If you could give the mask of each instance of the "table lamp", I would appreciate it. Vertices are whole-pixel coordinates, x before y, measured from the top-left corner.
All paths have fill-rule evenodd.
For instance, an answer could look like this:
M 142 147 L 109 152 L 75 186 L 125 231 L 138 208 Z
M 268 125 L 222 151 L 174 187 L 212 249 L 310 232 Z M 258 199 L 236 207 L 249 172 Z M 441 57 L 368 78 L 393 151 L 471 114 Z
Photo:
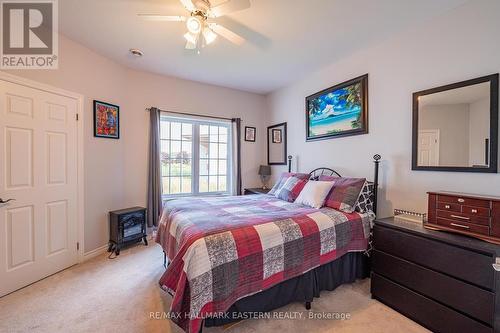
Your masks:
M 271 173 L 271 167 L 267 165 L 261 165 L 259 168 L 258 174 L 259 174 L 263 185 L 262 188 L 263 190 L 268 189 L 267 186 L 267 182 Z

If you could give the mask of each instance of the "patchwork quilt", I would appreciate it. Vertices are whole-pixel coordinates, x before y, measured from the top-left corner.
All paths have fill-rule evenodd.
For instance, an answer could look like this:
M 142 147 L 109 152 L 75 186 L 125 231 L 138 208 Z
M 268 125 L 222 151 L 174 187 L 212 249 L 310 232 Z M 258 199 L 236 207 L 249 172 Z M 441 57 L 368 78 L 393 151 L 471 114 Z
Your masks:
M 316 209 L 282 200 L 270 195 L 249 195 L 233 197 L 203 197 L 176 199 L 166 202 L 156 240 L 163 248 L 170 260 L 170 264 L 160 280 L 160 286 L 173 295 L 170 318 L 187 332 L 199 332 L 203 319 L 225 311 L 239 299 L 269 288 L 281 282 L 299 275 L 339 257 L 348 252 L 367 250 L 373 213 L 345 213 L 327 207 Z

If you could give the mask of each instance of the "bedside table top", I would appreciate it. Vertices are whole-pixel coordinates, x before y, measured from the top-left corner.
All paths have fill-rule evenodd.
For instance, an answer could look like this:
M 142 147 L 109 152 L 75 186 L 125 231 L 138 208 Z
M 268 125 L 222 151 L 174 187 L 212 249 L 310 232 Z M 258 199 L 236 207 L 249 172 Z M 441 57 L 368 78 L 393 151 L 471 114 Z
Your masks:
M 254 188 L 245 188 L 244 191 L 245 192 L 253 193 L 258 194 L 267 194 L 270 190 L 271 189 Z

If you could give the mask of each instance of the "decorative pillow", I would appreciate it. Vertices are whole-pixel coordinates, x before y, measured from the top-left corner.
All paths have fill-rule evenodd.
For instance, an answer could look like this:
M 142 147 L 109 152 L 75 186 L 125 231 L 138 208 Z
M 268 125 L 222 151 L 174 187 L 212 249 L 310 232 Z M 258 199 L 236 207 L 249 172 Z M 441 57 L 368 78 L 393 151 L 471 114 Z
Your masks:
M 370 182 L 365 182 L 363 189 L 362 189 L 357 202 L 355 206 L 355 211 L 362 213 L 367 213 L 365 212 L 373 211 L 373 201 L 372 197 L 374 188 L 374 184 Z
M 366 181 L 366 178 L 349 178 L 339 177 L 335 178 L 333 187 L 327 197 L 325 203 L 326 206 L 348 213 L 352 213 L 354 210 L 360 194 Z M 320 177 L 320 181 L 324 179 L 324 177 Z
M 314 208 L 321 208 L 323 205 L 328 194 L 332 188 L 335 182 L 327 181 L 308 181 L 305 185 L 297 198 L 296 197 L 295 203 L 302 204 L 310 206 Z
M 294 176 L 287 179 L 282 187 L 275 193 L 275 197 L 289 202 L 293 202 L 298 196 L 308 181 L 307 179 L 301 179 Z
M 281 189 L 288 178 L 293 177 L 295 177 L 301 179 L 307 179 L 309 178 L 309 174 L 283 172 L 278 180 L 272 188 L 268 193 L 268 194 L 273 195 L 275 195 L 278 190 Z

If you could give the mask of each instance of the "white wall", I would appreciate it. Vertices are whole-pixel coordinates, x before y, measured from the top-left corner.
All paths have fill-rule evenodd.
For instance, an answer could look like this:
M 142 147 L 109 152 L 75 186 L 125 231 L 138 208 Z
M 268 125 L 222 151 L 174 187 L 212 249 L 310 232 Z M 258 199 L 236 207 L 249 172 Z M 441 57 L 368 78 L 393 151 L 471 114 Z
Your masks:
M 380 216 L 390 216 L 393 208 L 413 209 L 426 212 L 427 190 L 451 190 L 500 195 L 500 175 L 444 172 L 411 171 L 412 92 L 485 75 L 500 72 L 500 45 L 497 41 L 500 30 L 500 0 L 483 0 L 469 2 L 453 11 L 373 47 L 360 51 L 349 57 L 325 67 L 303 79 L 268 96 L 268 103 L 271 114 L 271 123 L 288 122 L 288 149 L 290 154 L 298 157 L 298 167 L 300 171 L 308 171 L 316 167 L 325 166 L 335 167 L 344 175 L 373 177 L 371 157 L 377 152 L 383 156 L 381 171 Z M 314 142 L 305 142 L 305 120 L 304 97 L 330 86 L 369 72 L 369 134 Z M 286 167 L 274 167 L 274 174 Z
M 169 77 L 160 76 L 128 69 L 60 35 L 59 48 L 59 70 L 27 70 L 7 71 L 12 74 L 21 76 L 81 94 L 85 96 L 84 111 L 85 237 L 85 252 L 90 251 L 108 243 L 108 211 L 130 206 L 146 204 L 147 163 L 149 117 L 144 108 L 154 106 L 170 110 L 230 117 L 241 117 L 244 125 L 257 127 L 257 139 L 256 143 L 242 142 L 242 164 L 243 186 L 255 186 L 261 184 L 257 175 L 258 166 L 265 162 L 265 124 L 266 113 L 265 96 Z M 93 138 L 93 129 L 92 102 L 95 99 L 120 105 L 120 140 Z M 147 61 L 146 57 L 140 61 Z
M 470 165 L 485 165 L 485 139 L 489 139 L 490 135 L 490 99 L 485 98 L 470 104 L 470 123 L 469 127 L 470 135 Z

